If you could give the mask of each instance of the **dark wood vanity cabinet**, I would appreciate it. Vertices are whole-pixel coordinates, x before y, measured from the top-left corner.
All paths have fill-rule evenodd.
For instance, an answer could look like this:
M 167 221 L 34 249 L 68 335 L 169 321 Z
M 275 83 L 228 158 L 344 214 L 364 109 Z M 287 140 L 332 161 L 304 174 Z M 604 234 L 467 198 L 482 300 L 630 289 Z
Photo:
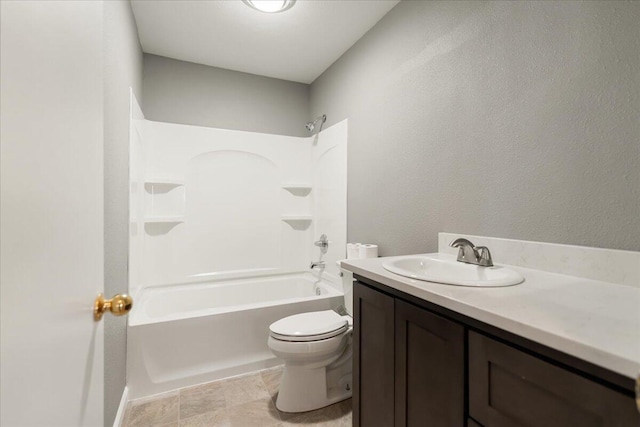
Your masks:
M 354 327 L 354 425 L 366 427 L 413 426 L 445 427 L 460 426 L 464 425 L 464 329 L 461 325 L 363 285 L 356 284 L 354 291 L 354 313 L 356 321 Z
M 394 298 L 365 286 L 354 284 L 354 318 L 358 320 L 354 324 L 354 361 L 353 382 L 354 386 L 353 401 L 353 421 L 355 426 L 394 426 L 394 333 Z
M 419 427 L 423 426 L 440 427 L 463 426 L 464 420 L 464 326 L 395 298 L 395 426 Z
M 469 324 L 462 315 L 447 316 L 447 310 L 439 307 L 437 315 L 431 308 L 438 307 L 426 302 L 427 309 L 413 298 L 395 291 L 394 295 L 381 291 L 391 289 L 355 282 L 354 287 L 354 371 L 353 416 L 354 426 L 365 427 L 457 427 L 556 427 L 640 427 L 640 419 L 632 392 L 593 377 L 574 372 L 570 364 L 566 367 L 543 355 L 520 348 L 521 340 L 516 345 L 478 329 L 479 322 L 469 319 Z
M 469 332 L 468 341 L 469 363 L 469 414 L 483 426 L 534 426 L 557 427 L 576 426 L 585 427 L 608 426 L 640 426 L 640 418 L 632 398 L 611 389 L 597 382 L 588 379 L 476 332 Z

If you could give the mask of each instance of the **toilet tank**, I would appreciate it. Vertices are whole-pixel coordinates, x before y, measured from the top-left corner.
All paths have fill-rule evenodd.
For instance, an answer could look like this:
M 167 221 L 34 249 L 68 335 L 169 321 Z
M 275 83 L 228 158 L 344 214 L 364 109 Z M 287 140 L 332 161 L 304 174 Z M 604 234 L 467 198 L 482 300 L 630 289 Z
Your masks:
M 340 270 L 342 274 L 342 283 L 344 295 L 344 304 L 347 311 L 349 315 L 353 317 L 353 273 L 347 270 L 341 268 Z

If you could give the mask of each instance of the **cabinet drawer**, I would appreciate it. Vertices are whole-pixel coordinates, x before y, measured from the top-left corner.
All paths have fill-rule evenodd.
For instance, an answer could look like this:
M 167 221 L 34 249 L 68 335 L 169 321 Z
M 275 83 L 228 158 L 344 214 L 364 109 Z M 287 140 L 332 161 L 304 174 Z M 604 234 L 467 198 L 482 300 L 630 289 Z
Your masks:
M 633 398 L 620 393 L 595 382 L 480 334 L 470 331 L 468 340 L 469 356 L 469 415 L 486 427 L 520 426 L 561 427 L 571 426 L 592 427 L 598 426 L 625 427 L 638 427 L 640 420 Z

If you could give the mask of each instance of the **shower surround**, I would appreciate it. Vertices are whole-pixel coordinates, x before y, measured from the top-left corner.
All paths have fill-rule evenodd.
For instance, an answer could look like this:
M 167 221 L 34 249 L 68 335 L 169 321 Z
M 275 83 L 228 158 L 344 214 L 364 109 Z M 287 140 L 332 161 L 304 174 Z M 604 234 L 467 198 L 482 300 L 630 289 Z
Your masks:
M 335 261 L 345 258 L 346 234 L 346 189 L 347 121 L 340 122 L 316 135 L 304 138 L 147 121 L 136 101 L 132 98 L 130 177 L 130 291 L 136 302 L 129 322 L 128 343 L 128 386 L 131 399 L 280 364 L 267 348 L 268 325 L 279 318 L 296 313 L 334 308 L 342 303 L 342 287 Z M 319 260 L 320 250 L 312 244 L 323 233 L 330 239 L 329 252 L 321 259 L 327 263 L 323 272 L 310 273 L 309 262 Z M 161 351 L 179 345 L 179 351 Z

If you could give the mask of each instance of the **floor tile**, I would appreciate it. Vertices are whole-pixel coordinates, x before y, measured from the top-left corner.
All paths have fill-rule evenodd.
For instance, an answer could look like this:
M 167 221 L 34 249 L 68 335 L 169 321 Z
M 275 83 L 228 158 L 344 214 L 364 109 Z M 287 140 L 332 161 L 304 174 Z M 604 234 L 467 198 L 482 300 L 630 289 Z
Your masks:
M 241 376 L 187 388 L 177 391 L 132 401 L 125 413 L 123 427 L 299 427 L 303 426 L 326 427 L 348 427 L 352 426 L 351 399 L 346 400 L 318 410 L 301 413 L 291 414 L 278 411 L 274 405 L 282 374 L 282 367 L 277 367 Z
M 146 427 L 157 426 L 174 422 L 179 420 L 179 393 L 172 393 L 155 399 L 147 399 L 140 401 L 133 401 L 126 417 L 126 427 Z
M 277 367 L 262 371 L 261 372 L 262 379 L 264 383 L 269 394 L 270 394 L 273 399 L 277 394 L 282 376 L 283 368 L 281 367 Z
M 232 427 L 268 427 L 280 425 L 281 423 L 278 413 L 270 397 L 266 397 L 259 400 L 245 403 L 228 408 L 229 416 Z
M 338 405 L 342 414 L 351 417 L 352 411 L 352 398 L 349 398 L 338 403 L 335 405 Z
M 287 413 L 279 411 L 279 415 L 286 425 L 313 426 L 336 426 L 351 425 L 351 399 L 346 400 L 317 410 L 299 413 Z
M 254 374 L 238 378 L 229 379 L 222 382 L 222 388 L 223 388 L 227 406 L 230 407 L 265 398 L 270 397 L 270 396 L 259 372 Z
M 187 388 L 180 390 L 180 419 L 185 419 L 193 416 L 207 413 L 218 409 L 222 409 L 226 407 L 225 395 L 220 382 L 214 382 Z
M 348 418 L 341 418 L 337 420 L 328 421 L 324 422 L 312 422 L 308 423 L 304 422 L 284 422 L 281 427 L 352 427 L 352 421 L 350 417 Z
M 214 411 L 180 420 L 180 427 L 229 427 L 231 426 L 229 417 L 226 409 L 218 409 Z
M 341 417 L 341 418 L 326 423 L 327 426 L 334 427 L 352 427 L 353 424 L 352 419 L 352 413 L 350 412 Z

